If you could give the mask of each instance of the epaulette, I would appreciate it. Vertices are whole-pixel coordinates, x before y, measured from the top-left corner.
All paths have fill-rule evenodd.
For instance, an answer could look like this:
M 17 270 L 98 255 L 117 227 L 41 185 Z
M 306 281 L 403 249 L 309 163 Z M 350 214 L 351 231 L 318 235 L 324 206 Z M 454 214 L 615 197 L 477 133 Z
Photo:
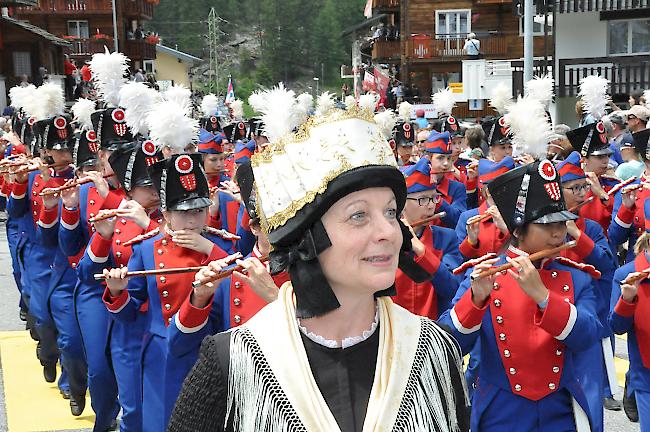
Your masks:
M 150 231 L 137 236 L 123 243 L 124 248 L 125 247 L 130 246 L 134 244 L 139 243 L 150 238 L 154 237 L 160 233 L 160 229 L 158 227 Z
M 593 265 L 582 263 L 577 262 L 565 257 L 557 257 L 554 261 L 558 262 L 558 263 L 566 266 L 575 268 L 583 271 L 587 273 L 595 279 L 600 279 L 602 273 L 593 266 Z
M 489 253 L 477 258 L 469 260 L 465 262 L 460 266 L 452 270 L 452 274 L 457 275 L 463 273 L 468 269 L 477 265 L 485 261 L 496 257 L 498 254 L 491 252 Z
M 204 232 L 217 236 L 225 240 L 235 241 L 241 239 L 241 237 L 235 234 L 229 232 L 225 230 L 221 229 L 214 228 L 214 227 L 207 226 L 204 228 Z

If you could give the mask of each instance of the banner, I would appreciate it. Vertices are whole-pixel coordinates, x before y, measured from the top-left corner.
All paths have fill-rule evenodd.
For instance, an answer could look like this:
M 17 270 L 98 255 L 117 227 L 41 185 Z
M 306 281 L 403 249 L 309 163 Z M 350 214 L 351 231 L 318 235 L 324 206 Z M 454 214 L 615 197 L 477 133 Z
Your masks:
M 367 0 L 366 5 L 364 11 L 364 16 L 367 18 L 371 18 L 372 16 L 373 0 Z
M 363 91 L 367 92 L 372 90 L 373 91 L 377 90 L 376 89 L 376 85 L 375 78 L 372 73 L 366 70 L 365 72 L 363 81 L 362 86 Z
M 235 100 L 235 96 L 234 89 L 232 81 L 232 78 L 229 76 L 228 86 L 225 101 L 226 104 L 229 104 Z
M 376 90 L 380 95 L 382 99 L 385 99 L 387 91 L 389 90 L 390 83 L 390 79 L 388 75 L 384 74 L 381 70 L 375 67 L 374 71 L 375 83 Z

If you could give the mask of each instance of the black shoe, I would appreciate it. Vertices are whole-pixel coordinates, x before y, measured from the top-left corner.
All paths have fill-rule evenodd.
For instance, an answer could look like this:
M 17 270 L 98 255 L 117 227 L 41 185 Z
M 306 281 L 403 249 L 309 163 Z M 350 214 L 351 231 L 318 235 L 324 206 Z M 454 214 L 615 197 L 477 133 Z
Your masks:
M 112 421 L 110 426 L 107 432 L 117 431 L 118 429 L 118 423 L 116 419 Z
M 37 344 L 36 349 L 36 358 L 40 360 L 40 356 L 41 346 L 40 340 Z
M 71 395 L 70 400 L 70 404 L 71 414 L 76 417 L 81 415 L 83 413 L 85 406 L 86 403 L 85 396 L 80 396 L 76 397 Z
M 622 408 L 621 403 L 613 398 L 614 397 L 607 397 L 603 399 L 603 405 L 606 410 L 615 411 L 620 411 Z
M 56 364 L 51 364 L 47 365 L 43 365 L 43 371 L 44 377 L 46 382 L 51 383 L 55 382 L 57 375 Z
M 624 411 L 626 415 L 630 421 L 635 423 L 639 422 L 639 418 L 637 405 L 635 395 L 633 394 L 628 397 L 628 380 L 626 375 L 626 379 L 624 391 L 623 401 L 622 403 Z
M 63 399 L 69 400 L 70 398 L 70 390 L 66 389 L 60 389 L 60 394 L 62 395 Z
M 19 312 L 19 319 L 24 322 L 28 321 L 27 320 L 27 311 L 22 309 Z

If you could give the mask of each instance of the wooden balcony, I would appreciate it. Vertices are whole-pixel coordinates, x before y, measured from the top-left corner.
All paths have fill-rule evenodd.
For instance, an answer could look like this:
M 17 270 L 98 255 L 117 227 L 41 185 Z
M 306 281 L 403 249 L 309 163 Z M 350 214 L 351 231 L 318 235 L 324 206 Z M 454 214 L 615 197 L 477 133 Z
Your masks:
M 151 20 L 153 16 L 154 5 L 146 0 L 124 0 L 124 3 L 123 3 L 126 16 L 130 18 L 147 20 Z
M 38 1 L 36 0 L 0 0 L 0 7 L 33 7 L 38 5 Z
M 597 74 L 610 80 L 611 85 L 610 94 L 628 94 L 637 89 L 650 88 L 650 55 L 638 55 L 633 56 L 574 59 L 559 59 L 558 78 L 558 96 L 576 96 L 579 91 L 580 80 L 589 75 Z
M 45 1 L 41 0 L 38 6 L 21 8 L 17 11 L 20 15 L 61 13 L 70 14 L 112 14 L 111 0 L 57 0 Z
M 423 36 L 419 37 L 415 36 L 408 39 L 407 44 L 407 54 L 413 62 L 426 61 L 447 61 L 452 60 L 457 61 L 468 58 L 464 49 L 465 42 L 465 38 L 451 38 L 437 39 L 433 36 L 429 37 Z M 492 35 L 488 36 L 479 36 L 480 42 L 480 52 L 483 58 L 494 58 L 505 57 L 508 52 L 508 36 L 502 35 Z
M 141 40 L 126 40 L 125 43 L 124 54 L 132 60 L 151 60 L 156 59 L 156 49 L 155 45 L 146 42 Z
M 67 39 L 71 42 L 70 53 L 71 57 L 76 58 L 86 58 L 91 56 L 96 53 L 101 53 L 105 52 L 105 47 L 108 47 L 112 52 L 113 44 L 112 39 L 108 40 L 104 39 L 96 39 L 90 38 L 88 39 Z
M 395 11 L 399 10 L 400 6 L 400 0 L 373 0 L 373 10 L 376 10 L 380 12 Z
M 372 58 L 373 62 L 382 62 L 399 61 L 401 57 L 401 44 L 399 40 L 392 41 L 378 40 L 373 43 L 372 48 Z
M 631 10 L 650 7 L 650 0 L 557 0 L 557 11 L 560 13 L 571 13 L 597 11 L 614 11 Z

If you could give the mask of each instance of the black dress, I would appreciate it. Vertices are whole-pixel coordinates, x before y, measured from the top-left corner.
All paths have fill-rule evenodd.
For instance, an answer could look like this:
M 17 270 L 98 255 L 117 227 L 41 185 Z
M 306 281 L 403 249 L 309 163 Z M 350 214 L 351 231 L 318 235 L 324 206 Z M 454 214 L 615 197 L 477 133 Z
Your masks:
M 369 338 L 348 348 L 328 348 L 313 341 L 301 333 L 302 339 L 313 375 L 320 391 L 342 432 L 358 432 L 362 430 L 368 403 L 373 383 L 379 344 L 379 333 L 378 328 Z M 227 406 L 230 332 L 207 337 L 203 342 L 198 361 L 186 379 L 171 417 L 168 428 L 170 432 L 193 431 L 232 431 L 232 419 L 229 419 L 228 426 L 224 429 Z M 465 405 L 461 376 L 454 370 L 453 361 L 449 352 L 448 359 L 457 408 L 456 414 L 461 431 L 469 431 L 469 409 Z

